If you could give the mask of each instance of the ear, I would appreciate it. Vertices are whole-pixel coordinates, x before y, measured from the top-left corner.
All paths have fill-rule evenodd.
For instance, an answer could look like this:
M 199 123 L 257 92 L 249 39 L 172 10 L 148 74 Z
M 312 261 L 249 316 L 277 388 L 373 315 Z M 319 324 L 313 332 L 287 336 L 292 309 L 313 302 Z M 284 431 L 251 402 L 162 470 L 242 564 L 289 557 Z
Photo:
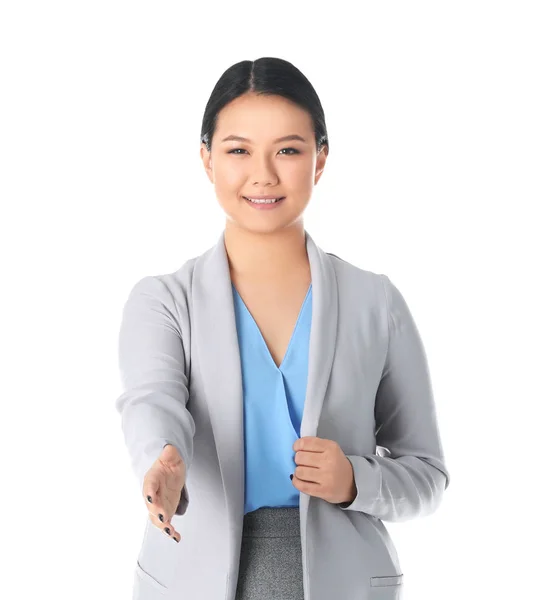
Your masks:
M 328 148 L 325 144 L 320 150 L 317 156 L 316 163 L 314 185 L 318 185 L 317 184 L 323 172 L 328 153 Z
M 207 149 L 204 142 L 201 144 L 200 153 L 201 159 L 204 165 L 204 168 L 212 184 L 213 184 L 213 173 L 211 161 L 211 153 Z

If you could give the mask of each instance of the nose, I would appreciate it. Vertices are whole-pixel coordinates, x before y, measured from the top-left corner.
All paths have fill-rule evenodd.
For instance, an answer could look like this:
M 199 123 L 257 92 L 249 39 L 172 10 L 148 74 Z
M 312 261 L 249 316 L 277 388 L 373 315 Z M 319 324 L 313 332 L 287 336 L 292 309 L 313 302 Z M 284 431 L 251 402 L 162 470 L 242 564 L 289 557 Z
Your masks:
M 254 178 L 254 185 L 262 185 L 275 184 L 279 181 L 275 171 L 272 166 L 270 161 L 268 161 L 262 154 L 260 158 L 254 165 L 254 173 L 257 174 Z

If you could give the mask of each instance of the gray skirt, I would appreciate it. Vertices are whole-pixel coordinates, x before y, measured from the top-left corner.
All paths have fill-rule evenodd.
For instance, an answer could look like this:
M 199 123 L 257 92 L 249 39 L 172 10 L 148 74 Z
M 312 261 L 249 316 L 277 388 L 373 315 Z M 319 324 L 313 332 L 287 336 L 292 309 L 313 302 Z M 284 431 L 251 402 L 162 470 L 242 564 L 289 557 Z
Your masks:
M 238 581 L 235 600 L 303 600 L 303 578 L 299 511 L 299 507 L 263 507 L 244 515 L 244 521 Z

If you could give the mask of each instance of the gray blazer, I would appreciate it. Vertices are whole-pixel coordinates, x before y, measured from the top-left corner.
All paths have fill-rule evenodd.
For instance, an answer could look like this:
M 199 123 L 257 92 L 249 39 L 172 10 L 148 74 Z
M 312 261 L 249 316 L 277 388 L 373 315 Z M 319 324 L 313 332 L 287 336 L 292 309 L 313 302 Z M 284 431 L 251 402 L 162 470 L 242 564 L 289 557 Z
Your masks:
M 397 553 L 384 521 L 397 522 L 429 515 L 438 507 L 449 480 L 442 449 L 426 355 L 416 326 L 403 296 L 387 276 L 361 269 L 319 248 L 306 231 L 306 246 L 311 269 L 313 298 L 306 399 L 300 436 L 316 436 L 337 441 L 353 466 L 358 495 L 350 505 L 340 506 L 300 492 L 299 508 L 305 600 L 389 600 L 401 598 L 404 578 Z M 214 247 L 190 260 L 173 273 L 144 277 L 134 285 L 124 306 L 119 339 L 119 362 L 123 391 L 116 402 L 128 451 L 142 491 L 143 477 L 167 443 L 176 445 L 186 465 L 186 481 L 173 524 L 183 537 L 179 544 L 151 523 L 148 516 L 134 575 L 134 600 L 234 600 L 238 576 L 244 508 L 244 470 L 242 377 L 229 269 L 223 232 Z

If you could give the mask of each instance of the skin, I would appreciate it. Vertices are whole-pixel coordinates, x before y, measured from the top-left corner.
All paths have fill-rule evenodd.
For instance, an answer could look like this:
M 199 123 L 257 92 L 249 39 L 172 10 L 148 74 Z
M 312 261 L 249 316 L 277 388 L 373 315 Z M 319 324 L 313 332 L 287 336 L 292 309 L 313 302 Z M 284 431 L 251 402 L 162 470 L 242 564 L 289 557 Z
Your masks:
M 214 187 L 217 200 L 226 215 L 224 238 L 232 279 L 280 289 L 303 284 L 309 275 L 309 262 L 306 250 L 303 214 L 311 198 L 313 190 L 323 172 L 328 153 L 328 146 L 323 146 L 318 153 L 310 114 L 287 99 L 277 96 L 264 96 L 249 92 L 229 103 L 219 113 L 210 151 L 201 143 L 200 156 L 206 173 Z M 294 445 L 296 469 L 291 482 L 298 490 L 334 503 L 351 502 L 357 494 L 352 466 L 337 443 L 332 440 L 306 436 L 297 440 Z M 145 478 L 144 495 L 152 523 L 179 541 L 180 535 L 171 524 L 185 479 L 184 464 L 174 446 L 167 446 Z M 252 208 L 241 196 L 264 195 L 272 197 L 287 196 L 282 205 L 273 210 L 259 211 Z M 294 140 L 275 142 L 277 138 L 291 134 L 300 135 L 306 141 Z M 226 136 L 241 136 L 251 141 L 223 141 Z

